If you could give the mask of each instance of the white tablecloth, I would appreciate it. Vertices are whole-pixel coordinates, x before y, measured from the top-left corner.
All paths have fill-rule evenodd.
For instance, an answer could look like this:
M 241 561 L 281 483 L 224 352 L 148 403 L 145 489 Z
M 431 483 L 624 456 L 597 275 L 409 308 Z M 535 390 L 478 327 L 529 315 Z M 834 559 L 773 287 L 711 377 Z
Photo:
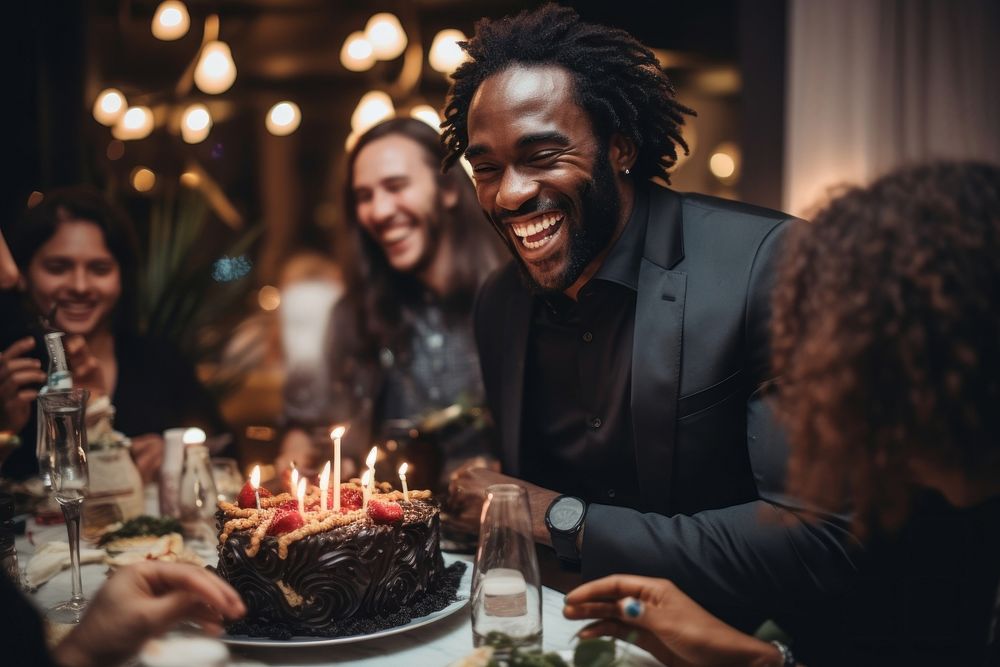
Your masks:
M 373 667 L 431 667 L 444 666 L 470 653 L 473 649 L 470 611 L 467 607 L 451 615 L 428 625 L 396 635 L 352 643 L 320 647 L 286 646 L 278 648 L 230 647 L 236 665 L 241 661 L 253 661 L 275 666 L 352 664 Z M 562 615 L 563 594 L 548 588 L 543 588 L 543 643 L 545 651 L 570 651 L 574 645 L 573 636 L 586 623 L 565 619 Z M 16 547 L 23 570 L 35 549 L 50 540 L 67 541 L 64 525 L 38 527 L 30 521 L 26 535 L 17 539 Z M 67 568 L 34 592 L 32 598 L 40 610 L 68 598 L 71 590 L 70 572 Z M 107 567 L 99 565 L 87 565 L 82 568 L 82 580 L 85 597 L 91 598 L 105 579 Z M 659 665 L 648 653 L 619 642 L 619 647 L 635 658 L 638 665 Z M 471 556 L 459 556 L 468 561 L 471 569 Z

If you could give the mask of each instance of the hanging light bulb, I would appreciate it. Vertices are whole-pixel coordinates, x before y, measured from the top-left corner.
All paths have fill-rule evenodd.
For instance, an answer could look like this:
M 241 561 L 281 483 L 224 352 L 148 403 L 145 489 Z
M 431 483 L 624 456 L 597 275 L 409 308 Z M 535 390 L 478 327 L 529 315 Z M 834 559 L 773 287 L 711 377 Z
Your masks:
M 181 127 L 182 138 L 186 143 L 193 144 L 201 142 L 208 136 L 213 124 L 212 118 L 209 111 L 205 105 L 201 104 L 192 104 L 185 111 L 182 118 Z
M 369 19 L 366 25 L 364 35 L 372 46 L 374 58 L 381 60 L 392 60 L 402 54 L 407 45 L 407 38 L 398 18 L 394 14 L 382 12 L 374 15 Z
M 299 127 L 301 120 L 301 113 L 299 108 L 295 103 L 288 101 L 284 101 L 273 105 L 267 115 L 265 123 L 267 131 L 276 136 L 285 136 L 291 134 Z
M 431 106 L 427 104 L 422 104 L 413 107 L 410 112 L 411 117 L 422 121 L 432 127 L 439 132 L 441 131 L 440 125 L 441 119 L 437 111 Z
M 127 105 L 124 95 L 118 90 L 114 88 L 109 88 L 102 91 L 96 98 L 93 110 L 93 116 L 100 123 L 107 126 L 114 126 L 125 112 Z
M 343 45 L 340 54 L 341 63 L 348 70 L 357 72 L 369 70 L 376 61 L 371 43 L 366 38 L 363 32 L 357 31 L 348 36 Z
M 394 106 L 389 95 L 382 91 L 368 91 L 361 99 L 351 117 L 351 125 L 353 130 L 359 134 L 364 132 L 382 120 L 394 115 Z
M 437 33 L 433 40 L 429 53 L 429 63 L 433 69 L 446 74 L 451 74 L 466 59 L 466 54 L 457 43 L 468 39 L 461 31 L 454 29 L 446 29 Z
M 203 46 L 201 55 L 194 73 L 194 82 L 200 90 L 208 94 L 218 94 L 226 91 L 232 86 L 236 78 L 237 72 L 230 48 L 224 41 L 210 41 Z
M 156 181 L 156 176 L 153 171 L 145 167 L 135 167 L 131 174 L 131 182 L 134 189 L 138 192 L 148 192 L 154 188 Z
M 165 41 L 171 41 L 179 39 L 186 34 L 190 26 L 190 18 L 186 7 L 183 2 L 176 0 L 164 0 L 157 8 L 152 21 L 151 28 L 152 34 L 159 39 Z
M 125 140 L 136 140 L 144 138 L 152 132 L 154 123 L 153 115 L 150 109 L 144 106 L 132 106 L 126 111 L 112 129 L 112 134 L 116 139 Z

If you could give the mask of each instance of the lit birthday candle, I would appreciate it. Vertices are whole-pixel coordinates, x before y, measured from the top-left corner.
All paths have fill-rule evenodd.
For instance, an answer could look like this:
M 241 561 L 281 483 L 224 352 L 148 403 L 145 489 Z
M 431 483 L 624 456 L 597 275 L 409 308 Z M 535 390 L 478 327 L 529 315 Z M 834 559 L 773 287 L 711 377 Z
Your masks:
M 407 484 L 406 477 L 406 473 L 409 465 L 405 462 L 400 465 L 399 471 L 399 475 L 402 486 L 403 493 L 404 497 L 404 501 L 409 501 L 408 489 Z
M 367 510 L 371 492 L 370 484 L 371 472 L 369 468 L 364 474 L 361 481 L 363 493 L 363 509 Z
M 260 479 L 260 469 L 259 465 L 255 465 L 252 470 L 250 478 L 250 482 L 255 494 L 256 506 L 257 510 L 261 510 L 259 489 Z
M 320 510 L 324 511 L 328 509 L 328 491 L 331 465 L 330 461 L 327 461 L 322 471 L 320 478 L 321 501 Z
M 333 467 L 334 490 L 333 495 L 333 507 L 334 511 L 339 512 L 341 503 L 341 493 L 340 489 L 341 479 L 341 440 L 346 430 L 344 426 L 338 426 L 331 430 L 330 436 L 333 441 L 334 448 Z
M 299 480 L 297 490 L 298 508 L 301 518 L 305 519 L 304 499 L 306 490 L 306 480 L 303 478 Z

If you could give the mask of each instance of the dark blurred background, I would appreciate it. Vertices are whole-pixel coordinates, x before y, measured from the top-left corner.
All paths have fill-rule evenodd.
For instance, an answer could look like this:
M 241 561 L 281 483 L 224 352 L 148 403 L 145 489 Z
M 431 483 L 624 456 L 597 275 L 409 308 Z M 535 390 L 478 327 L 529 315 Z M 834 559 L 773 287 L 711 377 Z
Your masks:
M 428 51 L 437 32 L 451 27 L 469 36 L 478 17 L 496 17 L 541 4 L 508 0 L 190 0 L 184 3 L 191 24 L 182 37 L 166 42 L 150 30 L 161 0 L 10 3 L 5 31 L 9 119 L 2 220 L 19 216 L 32 196 L 54 186 L 84 182 L 99 186 L 127 209 L 139 229 L 147 259 L 163 252 L 163 238 L 183 260 L 174 267 L 199 294 L 187 321 L 177 323 L 186 347 L 200 359 L 202 372 L 227 397 L 226 416 L 248 442 L 269 440 L 280 405 L 281 368 L 273 319 L 280 302 L 279 284 L 289 256 L 306 247 L 328 253 L 337 242 L 341 165 L 358 101 L 370 90 L 386 91 L 400 115 L 424 104 L 441 109 L 449 79 L 428 64 Z M 616 1 L 566 2 L 587 19 L 625 29 L 653 48 L 675 83 L 681 101 L 699 112 L 684 131 L 692 153 L 677 165 L 671 182 L 676 189 L 702 192 L 802 214 L 827 187 L 844 180 L 863 181 L 900 162 L 944 155 L 1000 160 L 998 66 L 1000 11 L 994 1 L 966 0 L 945 3 L 794 0 Z M 378 12 L 393 12 L 409 41 L 404 54 L 353 72 L 340 61 L 345 40 Z M 217 95 L 204 93 L 191 80 L 206 32 L 217 29 L 219 39 L 228 44 L 238 74 L 232 86 Z M 129 139 L 97 121 L 92 110 L 102 91 L 113 86 L 132 104 L 149 108 L 153 121 L 147 135 Z M 302 120 L 292 134 L 276 137 L 264 124 L 270 108 L 282 100 L 296 103 Z M 192 144 L 182 138 L 183 113 L 193 104 L 204 104 L 213 121 L 206 137 Z

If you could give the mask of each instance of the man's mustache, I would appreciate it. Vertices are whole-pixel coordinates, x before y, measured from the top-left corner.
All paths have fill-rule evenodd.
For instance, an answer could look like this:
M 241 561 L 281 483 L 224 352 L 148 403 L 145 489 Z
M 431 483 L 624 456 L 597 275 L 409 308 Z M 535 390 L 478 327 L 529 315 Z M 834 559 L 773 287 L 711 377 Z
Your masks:
M 496 222 L 503 222 L 508 219 L 515 218 L 551 210 L 557 210 L 565 212 L 557 199 L 550 197 L 543 197 L 539 196 L 528 200 L 517 209 L 512 211 L 505 209 L 500 210 L 495 216 L 492 216 Z

